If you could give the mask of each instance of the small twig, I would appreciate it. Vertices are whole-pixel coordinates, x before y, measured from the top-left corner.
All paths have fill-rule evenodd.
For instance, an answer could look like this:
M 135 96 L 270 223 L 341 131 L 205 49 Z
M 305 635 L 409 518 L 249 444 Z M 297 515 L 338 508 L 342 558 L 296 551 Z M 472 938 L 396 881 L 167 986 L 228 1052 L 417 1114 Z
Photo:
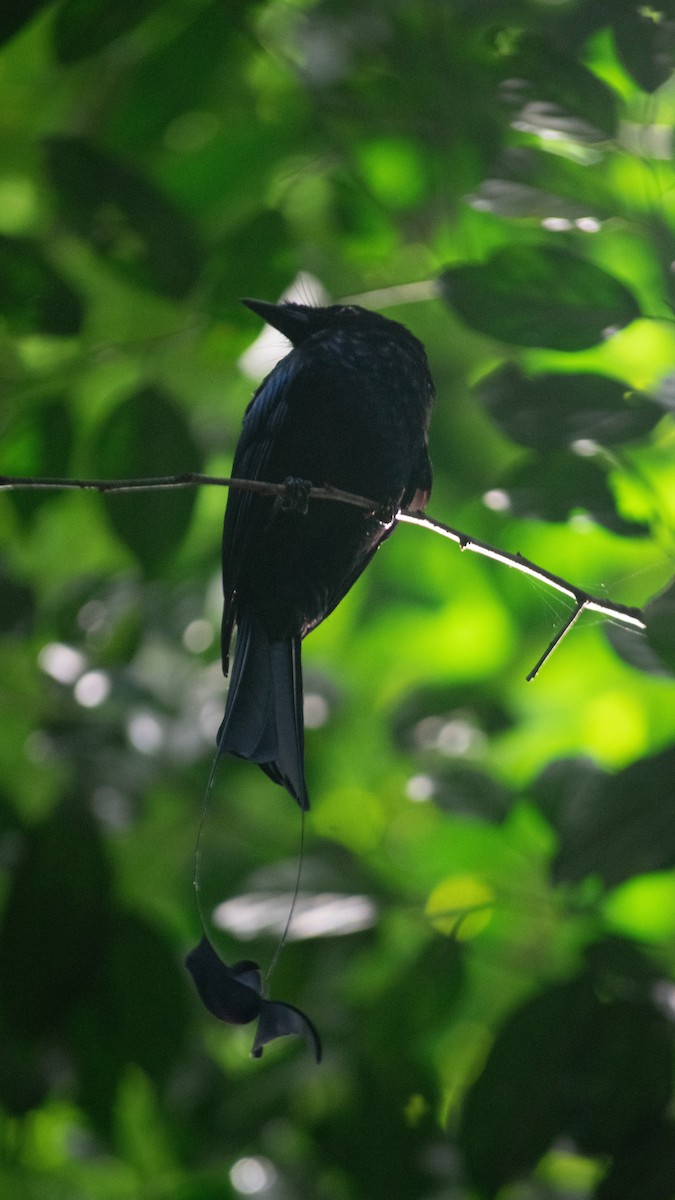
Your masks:
M 532 681 L 536 676 L 543 665 L 576 622 L 587 605 L 585 601 L 579 601 L 575 609 L 561 629 L 556 634 L 535 665 L 527 675 L 525 680 L 528 682 Z
M 498 549 L 417 511 L 400 510 L 392 520 L 426 528 L 458 544 L 460 548 L 484 556 L 527 575 L 575 600 L 575 609 L 527 676 L 528 682 L 533 679 L 584 610 L 590 610 L 639 630 L 647 628 L 640 609 L 611 602 L 597 597 L 532 562 L 519 553 L 513 554 Z M 0 475 L 0 490 L 92 490 L 108 494 L 204 486 L 219 486 L 281 497 L 287 497 L 293 480 L 282 483 L 237 479 L 187 472 L 181 474 L 151 478 L 119 480 L 73 479 L 41 479 Z M 310 487 L 308 494 L 309 499 L 350 504 L 370 512 L 378 512 L 382 507 L 372 500 L 331 486 Z

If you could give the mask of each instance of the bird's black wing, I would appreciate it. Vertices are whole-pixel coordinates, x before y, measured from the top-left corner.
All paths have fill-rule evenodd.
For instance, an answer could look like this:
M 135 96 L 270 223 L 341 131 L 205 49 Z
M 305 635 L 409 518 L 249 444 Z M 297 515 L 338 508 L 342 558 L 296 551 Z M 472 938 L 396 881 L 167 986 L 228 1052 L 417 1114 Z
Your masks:
M 288 417 L 288 392 L 298 370 L 298 362 L 290 354 L 279 363 L 258 388 L 247 408 L 232 467 L 232 478 L 255 480 L 265 480 L 265 472 L 275 441 Z M 231 488 L 225 514 L 222 544 L 222 560 L 224 603 L 222 630 L 222 655 L 224 673 L 228 671 L 229 648 L 235 617 L 235 601 L 241 565 L 249 535 L 252 509 L 256 499 L 253 492 Z
M 425 441 L 421 448 L 418 461 L 402 500 L 402 507 L 421 512 L 426 508 L 432 489 L 432 468 L 428 453 L 428 449 Z
M 306 628 L 305 635 L 310 632 L 335 609 L 370 563 L 375 553 L 396 527 L 396 519 L 386 524 L 384 518 L 385 514 L 370 514 L 363 511 L 364 531 L 365 535 L 363 553 L 350 572 L 346 573 L 340 581 L 340 587 L 332 591 L 328 604 L 318 620 Z M 432 469 L 425 443 L 408 485 L 399 500 L 399 508 L 423 511 L 429 499 L 432 486 Z M 371 528 L 370 545 L 368 545 L 367 525 Z

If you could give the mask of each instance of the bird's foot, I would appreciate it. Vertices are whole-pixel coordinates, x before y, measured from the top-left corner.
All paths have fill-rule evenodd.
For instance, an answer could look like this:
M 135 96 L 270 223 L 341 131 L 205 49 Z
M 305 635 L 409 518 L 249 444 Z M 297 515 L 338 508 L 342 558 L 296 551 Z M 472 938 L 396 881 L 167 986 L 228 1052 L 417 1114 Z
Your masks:
M 309 494 L 313 485 L 311 481 L 294 477 L 287 477 L 284 481 L 284 491 L 278 500 L 279 506 L 283 512 L 294 512 L 300 515 L 306 515 L 309 507 Z
M 370 517 L 374 516 L 378 523 L 385 528 L 390 528 L 395 522 L 399 509 L 398 505 L 391 503 L 385 503 L 377 508 L 375 511 L 367 514 Z

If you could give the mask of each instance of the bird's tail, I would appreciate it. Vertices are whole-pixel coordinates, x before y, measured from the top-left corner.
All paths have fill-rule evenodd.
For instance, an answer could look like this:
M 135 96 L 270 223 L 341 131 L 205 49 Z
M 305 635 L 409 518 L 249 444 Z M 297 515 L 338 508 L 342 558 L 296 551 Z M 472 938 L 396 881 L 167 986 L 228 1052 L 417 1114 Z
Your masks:
M 304 741 L 303 698 L 300 637 L 271 641 L 256 616 L 243 616 L 238 626 L 235 652 L 224 718 L 218 733 L 217 743 L 220 754 L 226 752 L 256 763 L 277 783 L 286 788 L 304 811 L 309 808 L 304 772 Z

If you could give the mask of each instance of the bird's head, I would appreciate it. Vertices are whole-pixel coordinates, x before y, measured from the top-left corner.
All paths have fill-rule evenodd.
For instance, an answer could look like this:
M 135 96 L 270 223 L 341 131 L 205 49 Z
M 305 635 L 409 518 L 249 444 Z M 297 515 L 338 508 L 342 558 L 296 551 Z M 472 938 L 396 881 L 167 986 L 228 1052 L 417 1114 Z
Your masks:
M 337 304 L 325 307 L 319 307 L 292 302 L 283 302 L 278 304 L 252 299 L 244 299 L 242 302 L 271 326 L 279 331 L 295 346 L 300 345 L 314 334 L 340 328 L 358 327 L 362 332 L 370 326 L 381 327 L 395 324 L 379 314 L 353 304 Z

